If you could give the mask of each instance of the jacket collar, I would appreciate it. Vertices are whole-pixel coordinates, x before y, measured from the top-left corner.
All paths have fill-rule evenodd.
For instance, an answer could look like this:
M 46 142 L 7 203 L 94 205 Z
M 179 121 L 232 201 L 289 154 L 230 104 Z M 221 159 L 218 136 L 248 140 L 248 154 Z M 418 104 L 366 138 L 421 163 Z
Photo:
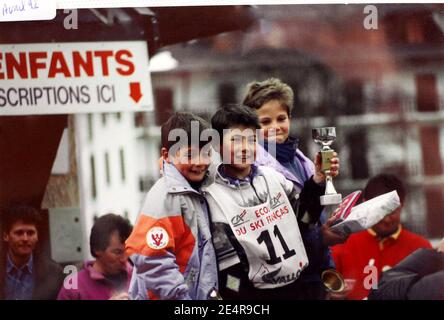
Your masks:
M 189 192 L 194 193 L 200 195 L 200 193 L 192 187 L 188 181 L 183 177 L 174 165 L 170 164 L 163 160 L 163 174 L 165 178 L 167 189 L 169 193 L 185 193 Z
M 105 276 L 94 268 L 93 266 L 95 261 L 93 260 L 91 261 L 87 261 L 84 263 L 84 267 L 87 271 L 89 275 L 90 278 L 94 280 L 107 280 Z M 128 262 L 126 265 L 126 270 L 127 276 L 131 276 L 132 270 L 132 268 L 130 264 Z
M 31 274 L 33 273 L 33 268 L 34 262 L 32 253 L 28 261 L 25 265 L 20 268 L 19 268 L 16 267 L 11 259 L 9 254 L 7 254 L 7 260 L 6 271 L 9 275 L 14 268 L 19 270 L 20 269 L 23 271 L 26 271 Z
M 299 185 L 301 188 L 305 183 L 299 179 L 288 170 L 275 158 L 260 144 L 257 144 L 256 155 L 256 164 L 263 166 L 271 167 L 283 175 L 288 179 Z M 310 164 L 302 153 L 298 148 L 294 156 L 298 158 L 305 170 Z M 313 175 L 311 173 L 309 176 Z M 313 170 L 314 172 L 314 167 Z
M 371 228 L 367 229 L 367 230 L 370 234 L 371 235 L 380 241 L 384 241 L 388 239 L 390 239 L 397 240 L 399 237 L 402 231 L 402 227 L 401 224 L 399 224 L 398 229 L 392 234 L 384 238 L 380 239 L 378 237 L 377 233 Z
M 237 179 L 229 177 L 225 175 L 220 171 L 222 171 L 223 163 L 217 165 L 214 171 L 213 177 L 212 177 L 211 181 L 215 183 L 219 183 L 227 186 L 233 189 L 248 188 L 253 180 L 258 176 L 263 175 L 261 169 L 258 165 L 254 164 L 251 173 L 247 179 Z M 208 187 L 211 183 L 206 184 Z
M 253 164 L 252 164 L 250 172 L 246 177 L 240 179 L 232 177 L 226 174 L 224 165 L 220 165 L 217 170 L 220 177 L 227 181 L 230 184 L 238 186 L 244 184 L 248 184 L 252 182 L 255 177 L 258 173 L 258 169 L 257 165 Z
M 295 138 L 289 137 L 285 142 L 276 144 L 276 159 L 280 162 L 292 162 L 296 154 L 296 152 L 298 148 L 298 140 Z M 269 147 L 267 139 L 262 142 L 264 147 L 267 151 Z

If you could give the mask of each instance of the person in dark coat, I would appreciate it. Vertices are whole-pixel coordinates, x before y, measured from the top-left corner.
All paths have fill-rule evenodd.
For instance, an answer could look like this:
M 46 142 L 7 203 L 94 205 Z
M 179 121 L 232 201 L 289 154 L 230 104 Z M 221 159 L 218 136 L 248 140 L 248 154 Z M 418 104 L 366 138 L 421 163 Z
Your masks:
M 369 300 L 444 300 L 444 241 L 442 241 L 437 249 L 419 249 L 407 257 L 394 267 L 383 273 L 377 289 L 372 290 L 369 296 Z
M 2 218 L 3 222 L 3 230 L 2 234 L 4 243 L 3 249 L 0 255 L 0 300 L 55 300 L 58 292 L 63 283 L 64 274 L 62 268 L 52 260 L 37 252 L 36 248 L 38 241 L 39 214 L 37 210 L 28 206 L 20 206 L 3 210 Z

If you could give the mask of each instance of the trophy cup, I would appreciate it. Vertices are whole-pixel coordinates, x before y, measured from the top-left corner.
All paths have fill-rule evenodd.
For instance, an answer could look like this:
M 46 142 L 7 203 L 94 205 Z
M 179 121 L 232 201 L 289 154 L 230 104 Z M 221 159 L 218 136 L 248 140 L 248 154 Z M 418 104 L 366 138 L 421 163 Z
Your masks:
M 330 174 L 330 170 L 331 166 L 330 160 L 333 156 L 334 150 L 330 148 L 330 146 L 336 138 L 336 134 L 335 127 L 324 127 L 320 128 L 316 128 L 312 129 L 312 136 L 315 143 L 322 145 L 321 154 L 322 161 L 321 170 L 325 173 L 326 177 L 326 188 L 325 195 L 320 197 L 320 201 L 321 205 L 325 206 L 330 205 L 336 205 L 341 203 L 342 198 L 341 194 L 337 193 L 333 185 L 333 179 Z

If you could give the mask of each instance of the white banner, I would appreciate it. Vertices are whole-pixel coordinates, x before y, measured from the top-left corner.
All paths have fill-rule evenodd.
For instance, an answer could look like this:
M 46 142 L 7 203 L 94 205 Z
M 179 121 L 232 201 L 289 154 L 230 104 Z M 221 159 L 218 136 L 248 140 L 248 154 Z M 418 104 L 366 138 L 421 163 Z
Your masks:
M 45 43 L 41 44 L 0 45 L 0 115 L 53 114 L 130 111 L 153 111 L 153 101 L 151 81 L 150 77 L 147 45 L 145 41 L 123 41 L 116 42 Z

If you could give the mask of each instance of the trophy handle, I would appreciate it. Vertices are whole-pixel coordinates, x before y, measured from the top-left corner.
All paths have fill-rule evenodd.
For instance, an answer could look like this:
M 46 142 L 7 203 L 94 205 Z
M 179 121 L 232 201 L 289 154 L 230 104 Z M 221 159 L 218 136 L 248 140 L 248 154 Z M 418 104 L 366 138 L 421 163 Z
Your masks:
M 337 194 L 337 192 L 334 187 L 333 182 L 332 176 L 331 176 L 329 171 L 327 171 L 326 174 L 326 187 L 325 194 Z
M 326 174 L 326 186 L 325 195 L 321 196 L 320 199 L 320 204 L 323 206 L 333 205 L 337 205 L 341 203 L 342 199 L 342 195 L 337 193 L 333 185 L 332 178 L 329 171 L 327 171 Z

